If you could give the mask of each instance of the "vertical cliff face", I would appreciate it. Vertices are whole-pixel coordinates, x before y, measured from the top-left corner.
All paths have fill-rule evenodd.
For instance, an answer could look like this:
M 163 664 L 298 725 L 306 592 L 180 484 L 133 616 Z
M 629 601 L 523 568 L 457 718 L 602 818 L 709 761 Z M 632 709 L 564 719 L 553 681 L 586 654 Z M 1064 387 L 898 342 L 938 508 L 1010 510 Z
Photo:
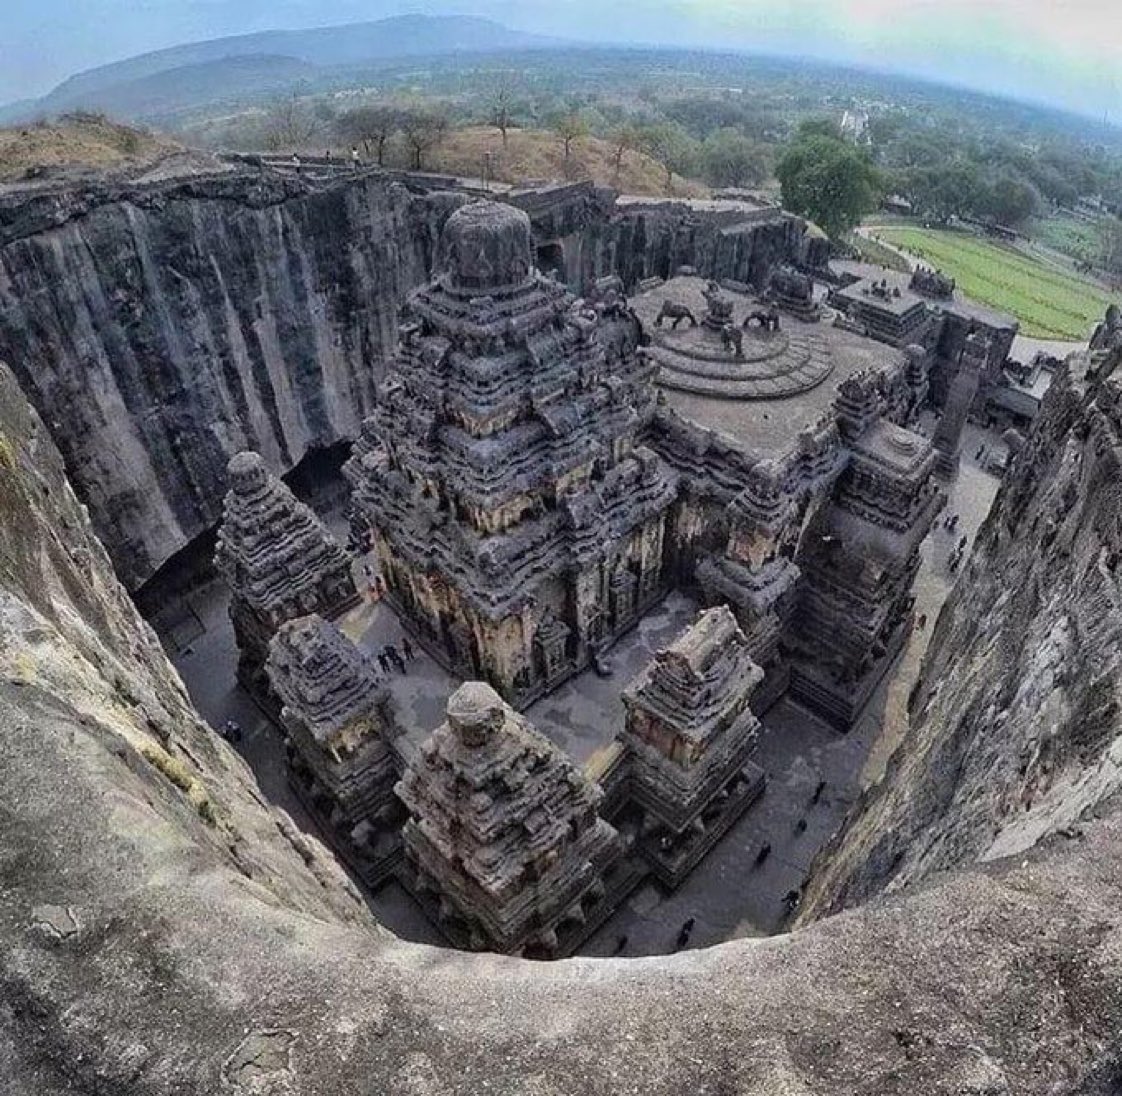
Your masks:
M 807 917 L 849 906 L 879 892 L 906 886 L 944 869 L 1020 853 L 1054 833 L 1078 840 L 1082 825 L 1122 786 L 1122 417 L 1118 381 L 1086 382 L 1086 361 L 1076 357 L 1054 385 L 1023 450 L 1016 457 L 962 575 L 941 616 L 913 696 L 910 733 L 893 758 L 883 781 L 858 805 L 838 839 L 823 854 L 806 904 Z
M 242 448 L 256 449 L 277 469 L 290 468 L 308 449 L 354 435 L 371 405 L 373 381 L 396 336 L 396 310 L 403 293 L 427 275 L 440 224 L 453 195 L 415 196 L 401 186 L 364 178 L 344 186 L 318 187 L 271 173 L 122 191 L 106 201 L 78 204 L 71 193 L 44 198 L 8 222 L 0 257 L 0 354 L 14 363 L 21 383 L 46 420 L 125 582 L 136 585 L 177 549 L 214 521 L 229 455 Z

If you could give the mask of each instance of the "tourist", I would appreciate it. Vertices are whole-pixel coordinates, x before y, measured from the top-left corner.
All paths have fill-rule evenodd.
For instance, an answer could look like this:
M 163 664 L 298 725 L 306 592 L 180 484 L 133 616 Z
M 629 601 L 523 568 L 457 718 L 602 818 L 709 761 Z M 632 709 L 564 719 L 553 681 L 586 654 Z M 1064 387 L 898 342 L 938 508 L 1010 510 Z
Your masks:
M 292 163 L 296 171 L 299 172 L 301 166 L 301 162 L 299 157 L 297 153 L 293 153 L 292 159 Z
M 927 622 L 927 616 L 925 613 L 921 613 L 917 619 L 917 630 L 921 631 L 921 632 L 925 630 Z
M 801 835 L 807 830 L 807 822 L 805 818 L 800 818 L 796 824 L 795 829 L 796 834 Z
M 223 735 L 230 743 L 239 743 L 242 737 L 242 733 L 240 725 L 236 720 L 228 719 L 225 723 L 222 730 Z
M 353 170 L 358 170 L 360 163 L 360 158 L 357 146 L 352 146 L 351 153 L 351 162 Z
M 407 636 L 402 638 L 402 648 L 406 662 L 409 662 L 413 661 L 415 657 L 415 651 L 408 637 Z
M 612 955 L 617 956 L 623 953 L 627 946 L 628 942 L 628 936 L 625 934 L 621 934 L 617 939 Z
M 377 653 L 377 660 L 381 669 L 383 674 L 388 674 L 389 670 L 389 666 L 387 656 L 384 650 Z
M 680 929 L 676 940 L 675 951 L 679 951 L 683 949 L 688 945 L 695 923 L 695 918 L 691 916 L 682 925 Z
M 820 780 L 817 785 L 813 794 L 811 801 L 812 804 L 817 804 L 820 800 L 822 795 L 828 783 L 824 780 Z
M 757 866 L 761 865 L 770 855 L 772 847 L 770 842 L 765 842 L 760 848 L 756 855 L 754 863 Z

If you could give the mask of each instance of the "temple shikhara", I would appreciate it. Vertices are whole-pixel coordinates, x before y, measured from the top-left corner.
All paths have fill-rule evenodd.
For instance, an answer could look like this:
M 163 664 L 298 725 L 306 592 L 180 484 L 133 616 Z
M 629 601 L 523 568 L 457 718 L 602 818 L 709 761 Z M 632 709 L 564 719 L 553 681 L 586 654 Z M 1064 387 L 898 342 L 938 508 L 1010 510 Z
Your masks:
M 782 702 L 843 733 L 856 723 L 911 633 L 920 548 L 946 498 L 938 477 L 954 477 L 967 414 L 988 389 L 1009 329 L 963 313 L 951 282 L 927 271 L 904 283 L 866 277 L 819 294 L 814 277 L 788 261 L 746 261 L 746 280 L 705 278 L 689 267 L 635 286 L 611 275 L 589 281 L 581 298 L 540 270 L 539 211 L 488 201 L 463 201 L 444 221 L 433 276 L 406 298 L 397 353 L 377 381 L 375 405 L 345 463 L 354 560 L 254 453 L 235 457 L 215 561 L 229 585 L 241 675 L 284 732 L 291 785 L 355 872 L 371 889 L 396 879 L 456 946 L 546 957 L 572 954 L 645 879 L 674 891 L 728 832 L 786 793 L 769 779 L 770 712 Z M 573 695 L 587 679 L 612 695 L 595 748 L 572 757 L 548 697 Z M 638 663 L 634 635 L 670 594 L 692 608 Z M 934 397 L 947 405 L 933 442 L 912 427 Z M 422 687 L 412 685 L 418 650 L 437 664 Z M 354 574 L 376 607 L 354 608 Z M 392 622 L 396 639 L 379 647 L 377 619 Z
M 347 554 L 307 505 L 298 501 L 287 486 L 269 471 L 259 455 L 247 451 L 234 456 L 229 465 L 230 490 L 226 496 L 214 563 L 232 591 L 230 611 L 239 653 L 238 678 L 249 691 L 261 697 L 268 696 L 264 670 L 270 640 L 283 623 L 314 611 L 334 616 L 355 602 L 358 597 Z
M 390 597 L 406 623 L 436 656 L 463 676 L 487 678 L 510 701 L 524 704 L 584 667 L 668 588 L 668 526 L 679 477 L 638 438 L 653 406 L 652 367 L 639 352 L 639 323 L 623 308 L 597 309 L 573 300 L 565 288 L 534 270 L 529 217 L 510 206 L 474 202 L 453 213 L 444 228 L 440 275 L 410 298 L 399 359 L 380 390 L 378 411 L 369 421 L 348 468 L 357 509 L 369 527 Z
M 420 895 L 432 894 L 444 930 L 470 947 L 551 957 L 557 954 L 567 926 L 587 932 L 589 917 L 595 915 L 606 898 L 606 878 L 623 850 L 617 832 L 597 814 L 601 792 L 553 745 L 483 682 L 470 682 L 460 687 L 447 702 L 447 721 L 435 730 L 406 770 L 397 791 L 411 814 L 403 832 L 409 862 L 416 874 L 413 887 Z

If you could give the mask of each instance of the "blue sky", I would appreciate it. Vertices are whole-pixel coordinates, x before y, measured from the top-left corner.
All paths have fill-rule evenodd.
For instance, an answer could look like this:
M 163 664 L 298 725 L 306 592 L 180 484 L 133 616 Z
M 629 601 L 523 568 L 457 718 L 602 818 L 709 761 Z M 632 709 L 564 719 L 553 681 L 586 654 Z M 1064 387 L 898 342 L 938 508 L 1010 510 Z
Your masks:
M 520 29 L 594 41 L 643 41 L 785 53 L 874 66 L 1056 104 L 1122 123 L 1122 0 L 795 0 L 618 0 L 612 5 L 583 0 L 332 0 L 168 0 L 4 0 L 0 55 L 0 101 L 39 95 L 73 72 L 139 52 L 188 41 L 264 29 L 306 27 L 376 18 L 410 11 L 453 12 L 488 16 Z

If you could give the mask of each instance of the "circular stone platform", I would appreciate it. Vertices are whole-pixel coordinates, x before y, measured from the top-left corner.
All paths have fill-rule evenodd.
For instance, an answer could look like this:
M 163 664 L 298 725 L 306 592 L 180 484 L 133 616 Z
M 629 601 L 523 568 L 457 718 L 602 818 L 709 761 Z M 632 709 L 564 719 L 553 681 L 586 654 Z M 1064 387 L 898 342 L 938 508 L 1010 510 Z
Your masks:
M 781 314 L 782 331 L 765 333 L 754 326 L 743 330 L 743 358 L 724 348 L 719 333 L 701 323 L 706 306 L 699 292 L 684 294 L 690 299 L 674 300 L 689 307 L 698 321 L 696 328 L 683 320 L 675 331 L 666 320 L 661 328 L 654 325 L 662 299 L 656 291 L 633 303 L 651 340 L 647 351 L 658 367 L 658 383 L 666 388 L 702 395 L 739 400 L 774 399 L 798 395 L 824 382 L 834 366 L 825 340 L 815 331 L 817 325 L 801 324 Z M 725 292 L 733 302 L 733 322 L 739 329 L 746 315 L 763 306 L 745 295 Z

